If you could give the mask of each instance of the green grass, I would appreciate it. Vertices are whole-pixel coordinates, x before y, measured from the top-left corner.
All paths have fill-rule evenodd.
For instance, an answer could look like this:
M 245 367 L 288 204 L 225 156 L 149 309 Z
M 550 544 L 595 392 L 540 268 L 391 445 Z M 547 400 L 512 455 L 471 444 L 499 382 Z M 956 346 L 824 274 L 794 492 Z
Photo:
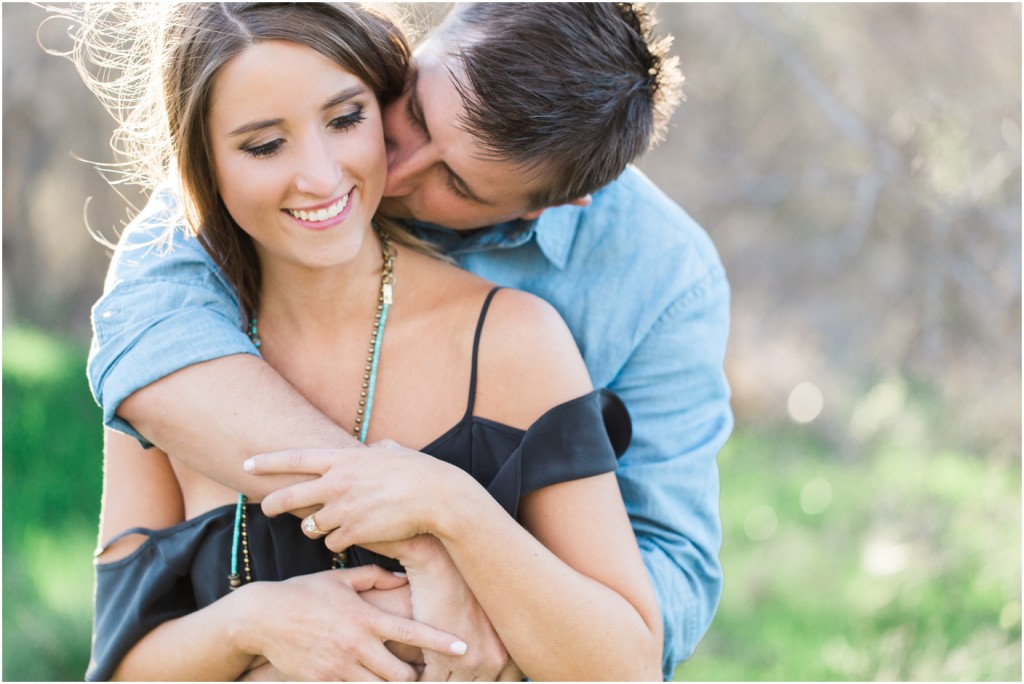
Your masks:
M 84 372 L 85 351 L 36 331 L 20 328 L 5 328 L 3 338 L 3 678 L 7 680 L 81 680 L 87 667 L 91 628 L 92 567 L 91 556 L 95 544 L 101 488 L 102 436 L 100 412 L 90 396 Z
M 718 616 L 693 657 L 677 669 L 676 679 L 715 681 L 744 680 L 1021 680 L 1021 504 L 1020 453 L 1009 460 L 929 445 L 918 416 L 906 419 L 916 428 L 901 431 L 899 419 L 863 443 L 838 452 L 806 428 L 738 429 L 721 455 L 725 590 Z M 101 417 L 89 394 L 84 373 L 85 351 L 39 332 L 15 327 L 3 331 L 3 679 L 8 680 L 81 680 L 88 660 L 92 585 L 91 552 L 95 542 L 101 482 Z
M 932 450 L 893 431 L 868 443 L 857 457 L 839 458 L 823 443 L 794 427 L 763 434 L 738 431 L 720 456 L 724 537 L 722 560 L 727 581 L 717 618 L 693 657 L 676 670 L 677 680 L 880 680 L 1019 681 L 1021 677 L 1021 574 L 1020 461 L 1005 463 L 976 454 Z M 776 525 L 764 524 L 766 506 L 775 512 Z M 825 508 L 822 489 L 831 489 L 831 500 Z

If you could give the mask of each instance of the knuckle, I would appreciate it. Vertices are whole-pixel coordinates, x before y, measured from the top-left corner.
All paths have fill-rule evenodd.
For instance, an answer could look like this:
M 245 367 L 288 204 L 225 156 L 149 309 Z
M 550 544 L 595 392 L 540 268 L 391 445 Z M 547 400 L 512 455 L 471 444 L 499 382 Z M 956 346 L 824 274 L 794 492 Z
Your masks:
M 508 662 L 508 653 L 498 644 L 493 644 L 488 647 L 484 648 L 484 654 L 482 658 L 485 662 L 486 669 L 495 673 L 499 673 L 504 669 Z
M 386 674 L 388 681 L 401 681 L 403 682 L 416 681 L 416 671 L 411 667 L 407 666 L 403 666 L 395 662 L 393 665 L 389 663 Z
M 303 461 L 303 456 L 302 452 L 298 451 L 292 451 L 287 453 L 286 459 L 288 467 L 292 468 L 296 468 L 302 465 Z
M 410 621 L 399 619 L 394 621 L 387 620 L 381 625 L 382 629 L 382 633 L 386 634 L 390 633 L 392 640 L 407 644 L 413 639 L 415 631 L 414 624 Z
M 338 553 L 344 550 L 349 546 L 346 542 L 344 537 L 337 529 L 327 535 L 324 539 L 326 546 L 332 551 Z

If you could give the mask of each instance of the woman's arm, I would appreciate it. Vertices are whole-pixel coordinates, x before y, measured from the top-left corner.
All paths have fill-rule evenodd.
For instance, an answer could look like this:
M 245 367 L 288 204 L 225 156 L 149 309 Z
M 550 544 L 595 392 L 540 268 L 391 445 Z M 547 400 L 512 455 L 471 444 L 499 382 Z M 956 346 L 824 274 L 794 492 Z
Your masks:
M 457 638 L 430 627 L 380 611 L 359 597 L 359 591 L 395 589 L 407 581 L 374 565 L 344 570 L 329 570 L 278 582 L 255 582 L 244 586 L 201 610 L 164 623 L 143 637 L 122 660 L 113 678 L 123 680 L 196 680 L 219 681 L 236 679 L 265 658 L 281 673 L 291 680 L 345 681 L 415 681 L 418 672 L 389 652 L 384 641 L 401 641 L 426 649 L 448 652 Z
M 146 536 L 139 534 L 129 535 L 104 548 L 108 541 L 125 530 L 135 527 L 162 529 L 184 521 L 184 506 L 180 488 L 166 453 L 156 449 L 143 449 L 134 438 L 108 428 L 104 432 L 104 465 L 99 538 L 99 546 L 102 552 L 97 555 L 97 563 L 107 563 L 126 557 L 146 540 Z
M 140 639 L 122 659 L 113 675 L 116 680 L 234 680 L 265 656 L 279 671 L 294 678 L 366 680 L 376 678 L 414 681 L 417 671 L 388 652 L 384 641 L 396 641 L 449 654 L 457 637 L 379 609 L 360 597 L 360 592 L 395 590 L 408 581 L 374 566 L 345 570 L 327 571 L 282 582 L 257 582 L 245 586 L 197 612 L 163 623 Z M 160 529 L 183 521 L 182 493 L 166 455 L 155 449 L 143 450 L 133 438 L 108 430 L 106 434 L 103 500 L 100 533 L 101 544 L 127 528 L 138 527 Z M 146 539 L 139 533 L 117 541 L 98 556 L 100 564 L 125 558 Z
M 264 510 L 270 515 L 304 506 L 327 504 L 315 517 L 322 528 L 336 528 L 326 539 L 334 550 L 369 541 L 396 540 L 426 533 L 438 537 L 486 612 L 514 661 L 533 679 L 661 679 L 661 616 L 612 473 L 550 486 L 523 498 L 520 514 L 524 529 L 469 475 L 454 466 L 397 449 L 366 449 L 336 457 L 336 451 L 309 451 L 257 457 L 249 461 L 252 472 L 325 474 L 318 480 L 285 488 L 264 499 Z M 482 341 L 477 414 L 514 426 L 526 427 L 552 407 L 591 390 L 589 378 L 569 333 L 551 308 L 530 296 L 503 291 L 495 298 Z

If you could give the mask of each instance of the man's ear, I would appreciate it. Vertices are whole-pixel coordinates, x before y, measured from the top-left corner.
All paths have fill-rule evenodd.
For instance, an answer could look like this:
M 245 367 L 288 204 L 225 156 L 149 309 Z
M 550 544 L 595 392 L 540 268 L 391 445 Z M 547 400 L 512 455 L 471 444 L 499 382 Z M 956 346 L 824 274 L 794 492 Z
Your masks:
M 578 206 L 585 207 L 590 205 L 592 201 L 592 196 L 588 194 L 584 196 L 555 206 Z M 546 207 L 526 213 L 520 217 L 524 220 L 532 220 L 537 218 L 550 207 Z

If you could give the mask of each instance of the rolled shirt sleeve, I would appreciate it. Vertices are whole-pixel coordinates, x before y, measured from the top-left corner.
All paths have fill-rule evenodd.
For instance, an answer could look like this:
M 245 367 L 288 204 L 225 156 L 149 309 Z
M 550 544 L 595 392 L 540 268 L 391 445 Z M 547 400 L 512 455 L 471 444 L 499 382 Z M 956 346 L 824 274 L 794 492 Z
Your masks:
M 86 369 L 91 389 L 107 426 L 135 437 L 145 446 L 151 446 L 131 425 L 115 414 L 122 401 L 136 391 L 187 366 L 231 354 L 259 354 L 243 330 L 237 296 L 196 238 L 189 234 L 172 190 L 164 188 L 156 192 L 143 212 L 126 229 L 117 245 L 102 295 L 91 310 L 93 337 Z

